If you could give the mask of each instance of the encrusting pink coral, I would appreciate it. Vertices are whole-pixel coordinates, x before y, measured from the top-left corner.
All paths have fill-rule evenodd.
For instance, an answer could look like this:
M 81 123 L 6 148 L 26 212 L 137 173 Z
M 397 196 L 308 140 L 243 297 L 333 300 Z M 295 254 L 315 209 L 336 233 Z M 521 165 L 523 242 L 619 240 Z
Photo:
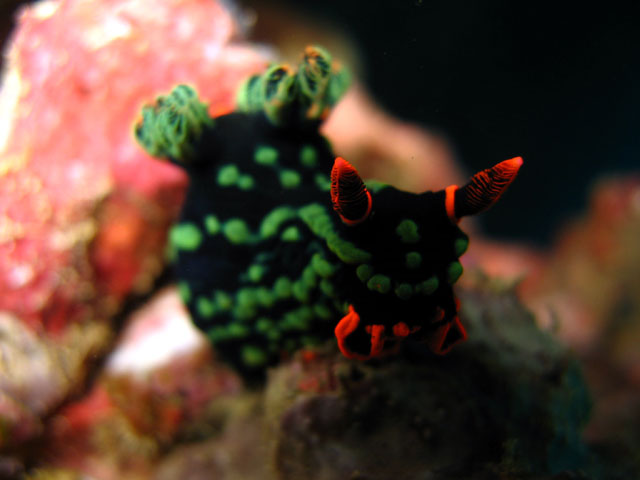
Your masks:
M 1 393 L 37 417 L 47 414 L 84 376 L 87 358 L 105 347 L 111 337 L 107 323 L 129 293 L 147 291 L 163 267 L 166 231 L 181 205 L 187 178 L 172 166 L 153 161 L 135 147 L 130 130 L 141 104 L 150 96 L 188 78 L 208 101 L 212 115 L 230 108 L 240 80 L 264 66 L 264 57 L 248 44 L 230 43 L 239 33 L 232 16 L 220 2 L 205 0 L 130 1 L 124 0 L 46 0 L 22 8 L 8 47 L 0 101 L 0 311 L 8 312 L 18 324 L 37 333 L 35 341 L 65 360 L 51 364 L 66 381 L 54 382 L 54 389 L 44 391 L 39 372 L 23 378 L 24 372 L 0 367 Z M 8 422 L 6 432 L 11 432 L 14 416 L 0 405 L 0 422 Z M 5 338 L 0 347 L 5 353 L 15 351 L 14 338 Z M 4 386 L 20 384 L 20 398 L 12 397 L 15 389 Z M 23 437 L 4 438 L 1 433 L 0 442 L 18 442 Z M 38 407 L 26 401 L 38 397 Z

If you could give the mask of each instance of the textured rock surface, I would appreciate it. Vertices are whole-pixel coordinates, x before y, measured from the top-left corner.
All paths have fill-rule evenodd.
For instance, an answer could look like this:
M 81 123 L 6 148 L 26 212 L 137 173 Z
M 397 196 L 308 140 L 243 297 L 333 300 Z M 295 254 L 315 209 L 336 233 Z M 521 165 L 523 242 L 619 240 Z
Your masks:
M 186 178 L 170 165 L 150 159 L 134 143 L 131 130 L 141 105 L 177 83 L 188 81 L 195 85 L 214 113 L 231 108 L 237 84 L 249 74 L 264 67 L 264 58 L 248 45 L 230 43 L 239 31 L 229 12 L 218 2 L 203 0 L 134 1 L 120 0 L 47 0 L 22 9 L 8 48 L 0 98 L 0 311 L 6 312 L 2 325 L 13 330 L 29 327 L 34 333 L 16 333 L 0 339 L 0 348 L 9 357 L 0 366 L 0 421 L 16 426 L 17 409 L 38 424 L 39 418 L 61 401 L 83 379 L 88 357 L 107 347 L 111 336 L 104 326 L 130 293 L 147 291 L 163 267 L 163 252 L 167 228 L 179 210 Z M 24 427 L 18 436 L 10 427 L 0 433 L 0 444 L 15 443 L 38 431 Z M 31 345 L 33 371 L 24 370 L 25 347 L 23 339 Z M 91 334 L 89 330 L 102 328 L 101 334 Z
M 561 478 L 561 472 L 573 472 L 575 478 L 582 478 L 577 470 L 587 466 L 587 451 L 579 436 L 587 417 L 590 404 L 578 365 L 570 353 L 540 329 L 510 290 L 476 289 L 462 294 L 464 323 L 469 326 L 470 342 L 446 357 L 425 356 L 423 347 L 408 348 L 402 356 L 367 364 L 347 361 L 332 349 L 314 354 L 301 354 L 288 363 L 272 370 L 264 393 L 238 395 L 213 410 L 226 412 L 219 431 L 205 442 L 178 448 L 160 463 L 156 478 L 207 478 L 208 472 L 214 472 L 221 478 L 304 479 L 375 479 L 523 478 Z
M 635 478 L 640 476 L 640 378 L 640 243 L 640 177 L 604 179 L 594 189 L 588 211 L 560 234 L 549 260 L 536 276 L 527 279 L 521 287 L 526 300 L 534 309 L 542 322 L 555 324 L 559 336 L 576 349 L 583 363 L 595 400 L 593 419 L 587 431 L 589 441 L 594 444 L 611 465 L 618 465 L 609 475 L 618 475 L 611 478 Z
M 184 179 L 176 169 L 146 157 L 133 143 L 131 129 L 141 104 L 183 80 L 193 82 L 214 111 L 230 109 L 238 81 L 264 64 L 262 59 L 250 48 L 228 44 L 236 28 L 229 15 L 218 3 L 202 1 L 130 2 L 119 0 L 86 2 L 64 0 L 41 2 L 23 10 L 7 54 L 8 62 L 2 89 L 3 122 L 0 129 L 1 218 L 0 247 L 6 261 L 2 263 L 0 308 L 14 312 L 25 322 L 55 331 L 94 312 L 96 302 L 112 309 L 130 289 L 149 287 L 151 277 L 160 270 L 164 230 L 179 208 Z
M 216 365 L 196 341 L 189 348 L 172 350 L 164 340 L 185 333 L 166 318 L 185 314 L 170 293 L 133 321 L 89 394 L 44 419 L 84 378 L 87 364 L 109 340 L 111 331 L 106 323 L 130 291 L 146 291 L 161 268 L 165 229 L 178 209 L 185 179 L 167 165 L 147 159 L 132 143 L 130 129 L 141 104 L 180 81 L 189 81 L 211 105 L 214 114 L 230 108 L 232 91 L 240 77 L 262 67 L 262 59 L 253 51 L 228 43 L 236 31 L 229 14 L 213 1 L 64 1 L 44 1 L 24 11 L 9 54 L 0 101 L 0 273 L 0 340 L 0 446 L 4 454 L 21 441 L 43 434 L 41 448 L 21 452 L 15 457 L 0 456 L 0 477 L 18 476 L 27 460 L 34 478 L 166 479 L 185 478 L 343 479 L 410 478 L 580 478 L 575 469 L 588 466 L 579 434 L 589 404 L 574 358 L 547 334 L 540 331 L 509 290 L 487 287 L 479 290 L 471 275 L 464 276 L 463 315 L 471 338 L 467 345 L 445 358 L 425 357 L 421 348 L 407 349 L 401 357 L 367 365 L 349 363 L 330 349 L 318 355 L 302 355 L 274 370 L 264 393 L 243 391 L 233 373 Z M 622 182 L 601 190 L 592 217 L 568 234 L 533 296 L 536 314 L 545 316 L 552 297 L 563 337 L 580 348 L 598 399 L 589 437 L 610 464 L 620 463 L 621 479 L 638 476 L 638 416 L 637 294 L 638 183 Z M 460 180 L 456 170 L 447 166 L 447 148 L 411 128 L 400 128 L 355 94 L 336 110 L 327 131 L 364 172 L 415 190 Z M 519 249 L 509 257 L 489 243 L 475 255 L 475 241 L 466 259 L 493 272 L 519 273 L 524 256 Z M 425 169 L 415 151 L 437 159 L 435 170 Z M 361 125 L 350 137 L 344 126 Z M 551 476 L 567 468 L 572 474 Z
M 480 478 L 501 472 L 515 478 L 532 474 L 547 474 L 580 468 L 584 464 L 586 451 L 580 439 L 580 431 L 587 418 L 589 401 L 579 368 L 571 355 L 548 335 L 537 329 L 532 317 L 510 292 L 475 291 L 462 294 L 464 323 L 469 326 L 469 343 L 444 358 L 424 357 L 420 348 L 402 358 L 373 366 L 332 360 L 308 367 L 299 361 L 276 371 L 267 390 L 265 407 L 267 422 L 275 433 L 274 458 L 280 478 L 342 478 L 383 479 L 399 476 L 409 479 L 436 478 Z
M 107 366 L 100 375 L 88 395 L 68 404 L 50 419 L 41 449 L 33 460 L 38 464 L 74 469 L 98 478 L 148 478 L 164 452 L 182 438 L 201 437 L 211 431 L 201 425 L 206 418 L 211 403 L 217 398 L 237 395 L 242 389 L 242 382 L 230 369 L 216 364 L 208 345 L 191 324 L 175 289 L 166 289 L 129 319 L 118 348 L 107 360 Z

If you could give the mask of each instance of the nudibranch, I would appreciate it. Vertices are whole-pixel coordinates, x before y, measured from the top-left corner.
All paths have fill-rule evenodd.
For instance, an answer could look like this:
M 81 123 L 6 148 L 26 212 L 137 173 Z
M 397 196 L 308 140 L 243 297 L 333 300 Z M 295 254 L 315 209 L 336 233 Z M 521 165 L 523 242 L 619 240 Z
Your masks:
M 458 228 L 459 218 L 484 211 L 496 201 L 514 179 L 523 161 L 519 157 L 507 160 L 477 174 L 463 187 L 451 186 L 438 192 L 408 193 L 378 182 L 365 183 L 350 162 L 334 155 L 327 141 L 317 129 L 348 86 L 348 75 L 325 49 L 307 46 L 299 66 L 275 65 L 247 80 L 239 90 L 237 111 L 213 119 L 193 89 L 182 84 L 142 109 L 142 120 L 134 127 L 137 140 L 150 155 L 168 159 L 188 172 L 190 183 L 180 218 L 168 236 L 180 293 L 196 325 L 206 333 L 220 355 L 248 377 L 261 375 L 266 367 L 298 349 L 314 346 L 334 336 L 341 352 L 348 358 L 367 360 L 393 350 L 406 336 L 423 343 L 435 354 L 444 354 L 468 336 L 458 316 L 459 305 L 452 287 L 464 271 L 458 259 L 468 247 L 468 236 Z

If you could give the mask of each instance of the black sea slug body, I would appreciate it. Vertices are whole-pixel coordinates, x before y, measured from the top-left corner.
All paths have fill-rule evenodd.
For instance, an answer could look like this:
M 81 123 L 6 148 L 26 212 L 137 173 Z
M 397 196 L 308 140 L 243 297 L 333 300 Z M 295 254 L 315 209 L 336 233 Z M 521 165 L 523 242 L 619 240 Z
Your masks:
M 321 47 L 307 47 L 297 71 L 286 65 L 277 65 L 249 79 L 239 91 L 238 111 L 212 119 L 192 88 L 182 85 L 142 110 L 142 120 L 136 127 L 136 139 L 151 155 L 170 159 L 189 173 L 190 185 L 179 222 L 172 228 L 169 239 L 181 294 L 197 326 L 205 332 L 222 357 L 248 376 L 260 376 L 266 367 L 299 348 L 313 346 L 335 335 L 340 351 L 349 358 L 367 359 L 381 355 L 407 336 L 424 342 L 434 353 L 443 354 L 466 337 L 452 287 L 463 271 L 458 259 L 468 246 L 468 237 L 456 226 L 460 217 L 477 213 L 491 206 L 514 179 L 522 162 L 520 157 L 505 161 L 474 176 L 466 186 L 413 195 L 379 183 L 366 185 L 346 159 L 336 158 L 317 128 L 349 83 L 345 72 Z

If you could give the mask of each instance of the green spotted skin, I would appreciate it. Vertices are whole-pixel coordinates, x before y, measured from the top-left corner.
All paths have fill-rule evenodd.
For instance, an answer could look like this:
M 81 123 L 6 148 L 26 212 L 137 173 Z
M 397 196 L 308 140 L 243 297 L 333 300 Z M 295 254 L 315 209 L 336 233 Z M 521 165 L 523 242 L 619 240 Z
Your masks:
M 316 175 L 327 177 L 334 159 L 328 142 L 313 128 L 284 131 L 259 113 L 233 113 L 215 119 L 215 125 L 200 138 L 198 149 L 200 156 L 184 166 L 189 174 L 190 183 L 181 216 L 169 235 L 176 277 L 188 288 L 189 295 L 183 297 L 196 325 L 204 331 L 223 357 L 248 376 L 260 375 L 266 367 L 302 347 L 320 343 L 332 337 L 336 320 L 343 316 L 343 300 L 338 296 L 325 294 L 342 274 L 340 260 L 327 246 L 327 239 L 312 230 L 337 227 L 327 191 L 316 186 Z M 241 182 L 242 178 L 254 179 L 249 189 Z
M 366 326 L 383 324 L 389 333 L 400 320 L 417 333 L 411 335 L 419 341 L 444 322 L 451 322 L 457 313 L 452 286 L 463 272 L 458 258 L 466 249 L 469 238 L 448 220 L 444 206 L 445 191 L 412 194 L 381 184 L 368 185 L 373 199 L 373 215 L 357 226 L 346 226 L 332 209 L 329 177 L 335 157 L 328 142 L 318 133 L 319 122 L 276 123 L 263 111 L 238 112 L 206 120 L 192 128 L 187 148 L 162 144 L 166 156 L 189 173 L 190 183 L 181 215 L 168 237 L 180 294 L 197 326 L 206 334 L 221 356 L 249 378 L 261 378 L 266 368 L 299 349 L 322 343 L 334 338 L 334 328 L 352 304 L 362 320 L 349 339 L 349 350 L 366 355 L 371 345 Z M 158 149 L 150 139 L 160 138 L 152 127 L 143 123 L 136 128 L 140 142 L 152 154 Z M 188 152 L 188 160 L 173 157 L 170 152 Z M 163 112 L 156 107 L 153 111 L 157 116 Z

